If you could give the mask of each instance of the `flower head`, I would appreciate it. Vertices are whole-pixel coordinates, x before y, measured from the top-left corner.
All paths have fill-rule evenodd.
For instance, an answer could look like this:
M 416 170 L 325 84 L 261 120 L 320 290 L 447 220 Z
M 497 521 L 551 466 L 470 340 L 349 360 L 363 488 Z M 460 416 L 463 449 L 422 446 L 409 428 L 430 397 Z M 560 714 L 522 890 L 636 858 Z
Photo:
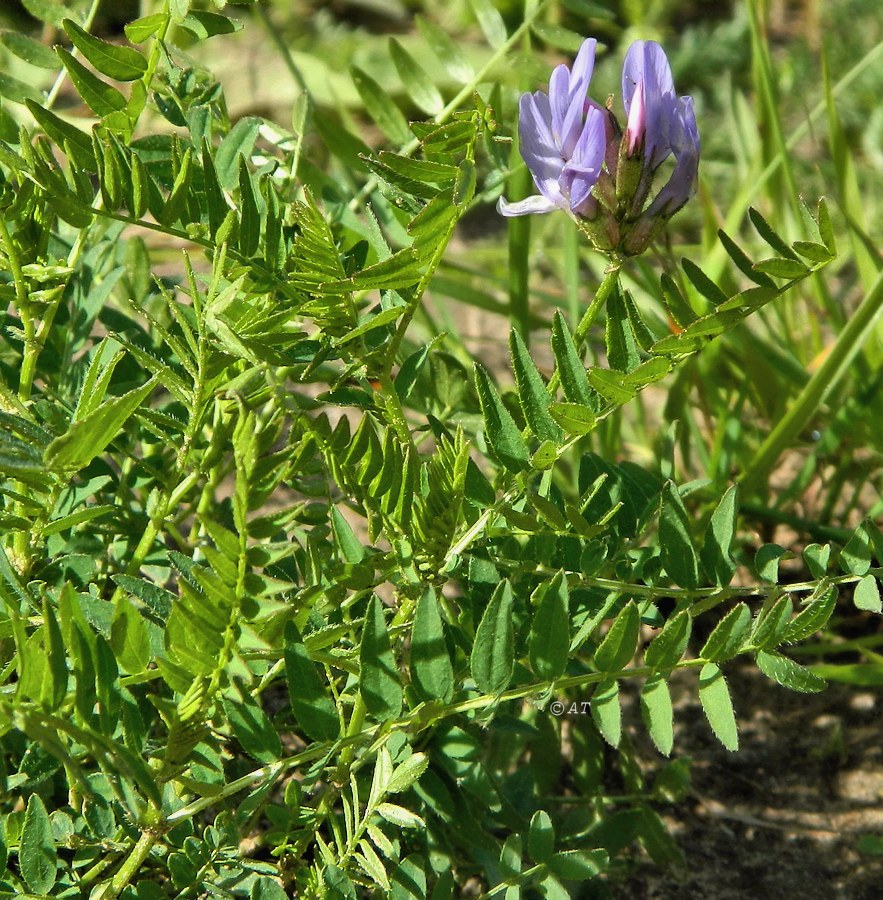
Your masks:
M 520 103 L 519 133 L 521 153 L 540 193 L 514 204 L 500 199 L 497 210 L 507 217 L 562 209 L 571 215 L 597 248 L 629 255 L 640 253 L 668 220 L 692 196 L 698 169 L 700 145 L 692 98 L 676 96 L 670 65 L 661 46 L 653 41 L 636 41 L 628 50 L 623 66 L 622 88 L 626 119 L 624 134 L 614 115 L 587 96 L 594 63 L 596 40 L 585 40 L 571 69 L 562 64 L 552 71 L 548 93 L 523 94 Z M 666 183 L 651 200 L 651 191 L 661 165 L 672 155 L 675 162 Z
M 586 97 L 594 63 L 596 40 L 588 39 L 583 44 L 571 70 L 565 65 L 558 66 L 552 73 L 548 95 L 542 92 L 523 94 L 519 104 L 519 136 L 521 153 L 541 194 L 516 203 L 499 200 L 498 209 L 506 217 L 564 209 L 577 217 L 591 214 L 595 201 L 590 194 L 601 173 L 607 142 L 604 111 Z

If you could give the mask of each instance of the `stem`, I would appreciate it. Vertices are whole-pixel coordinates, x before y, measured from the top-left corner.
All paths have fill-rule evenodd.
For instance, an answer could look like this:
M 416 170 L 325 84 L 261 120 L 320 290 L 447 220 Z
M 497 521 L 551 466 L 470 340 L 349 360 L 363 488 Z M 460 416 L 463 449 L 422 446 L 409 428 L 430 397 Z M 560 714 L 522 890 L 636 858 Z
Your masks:
M 872 333 L 877 319 L 883 309 L 883 272 L 880 272 L 874 284 L 840 334 L 824 362 L 812 376 L 786 414 L 764 441 L 740 480 L 744 487 L 757 490 L 764 487 L 771 471 L 783 452 L 792 445 L 799 433 L 804 429 L 830 392 L 846 373 L 852 361 Z
M 145 861 L 158 838 L 153 830 L 144 830 L 129 855 L 113 879 L 109 887 L 100 896 L 102 900 L 117 897 L 131 881 Z
M 16 304 L 21 320 L 24 333 L 24 351 L 18 394 L 21 402 L 27 402 L 30 398 L 37 352 L 35 323 L 32 316 L 27 286 L 18 253 L 11 235 L 8 229 L 5 217 L 0 214 L 0 242 L 7 258 L 12 275 L 16 294 Z
M 412 437 L 406 420 L 401 402 L 393 381 L 389 373 L 385 371 L 378 376 L 381 386 L 385 408 L 390 422 L 404 447 L 414 447 Z

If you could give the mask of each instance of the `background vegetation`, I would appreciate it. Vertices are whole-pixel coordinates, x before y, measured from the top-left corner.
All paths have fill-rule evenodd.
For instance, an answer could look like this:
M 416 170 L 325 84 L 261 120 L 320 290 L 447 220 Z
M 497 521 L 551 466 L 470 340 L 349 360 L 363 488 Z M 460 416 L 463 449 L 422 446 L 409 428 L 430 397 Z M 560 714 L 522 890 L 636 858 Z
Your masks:
M 740 739 L 723 665 L 746 660 L 784 688 L 814 693 L 828 681 L 879 686 L 881 519 L 881 219 L 883 23 L 867 0 L 796 4 L 664 2 L 286 2 L 113 4 L 27 0 L 0 10 L 0 288 L 6 308 L 0 353 L 0 890 L 9 896 L 505 896 L 614 896 L 642 852 L 662 867 L 685 861 L 659 813 L 685 802 L 690 765 L 677 755 L 670 684 L 684 678 L 719 742 L 734 752 Z M 669 54 L 679 92 L 695 96 L 703 149 L 699 191 L 651 253 L 613 272 L 564 215 L 504 222 L 493 203 L 532 189 L 513 142 L 518 93 L 541 87 L 589 34 L 603 43 L 592 95 L 617 94 L 622 55 L 632 39 L 659 39 Z M 660 754 L 651 760 L 634 749 L 646 733 Z

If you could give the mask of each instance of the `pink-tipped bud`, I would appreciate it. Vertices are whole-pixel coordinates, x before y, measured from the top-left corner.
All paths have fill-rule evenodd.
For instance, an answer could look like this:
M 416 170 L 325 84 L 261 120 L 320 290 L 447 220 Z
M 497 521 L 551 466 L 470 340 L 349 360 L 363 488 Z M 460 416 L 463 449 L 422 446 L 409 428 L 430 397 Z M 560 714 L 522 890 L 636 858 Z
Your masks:
M 633 156 L 640 144 L 643 144 L 646 128 L 646 110 L 643 80 L 637 86 L 631 102 L 625 136 L 627 143 L 629 157 Z

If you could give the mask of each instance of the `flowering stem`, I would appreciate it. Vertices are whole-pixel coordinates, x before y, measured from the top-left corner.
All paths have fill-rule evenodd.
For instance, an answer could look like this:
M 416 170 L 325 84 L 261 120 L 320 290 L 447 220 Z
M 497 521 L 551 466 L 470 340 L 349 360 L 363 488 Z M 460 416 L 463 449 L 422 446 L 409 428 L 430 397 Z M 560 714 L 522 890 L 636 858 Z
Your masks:
M 872 332 L 883 307 L 883 272 L 881 272 L 870 290 L 844 328 L 824 362 L 811 377 L 794 403 L 763 443 L 741 478 L 741 484 L 748 489 L 757 489 L 763 487 L 773 467 L 783 452 L 793 445 L 800 432 L 804 429 L 830 392 L 846 373 L 852 361 Z

